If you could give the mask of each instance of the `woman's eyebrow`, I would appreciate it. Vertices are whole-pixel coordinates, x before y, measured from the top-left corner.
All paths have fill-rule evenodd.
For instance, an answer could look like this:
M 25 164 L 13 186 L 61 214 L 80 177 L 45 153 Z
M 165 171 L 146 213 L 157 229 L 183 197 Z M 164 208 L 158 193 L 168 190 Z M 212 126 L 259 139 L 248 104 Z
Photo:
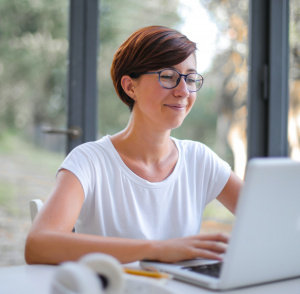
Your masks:
M 186 71 L 192 73 L 197 73 L 197 70 L 193 68 L 191 68 Z M 172 66 L 167 68 L 172 69 L 173 69 L 177 71 L 179 71 L 174 67 Z
M 187 72 L 190 72 L 197 73 L 197 70 L 195 69 L 188 69 Z

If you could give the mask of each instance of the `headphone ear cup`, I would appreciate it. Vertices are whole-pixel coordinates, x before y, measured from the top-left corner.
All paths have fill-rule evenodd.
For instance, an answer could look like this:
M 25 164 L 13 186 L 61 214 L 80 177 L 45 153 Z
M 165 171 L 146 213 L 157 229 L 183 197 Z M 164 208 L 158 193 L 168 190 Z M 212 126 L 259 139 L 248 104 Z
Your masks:
M 98 278 L 92 270 L 88 267 L 84 265 L 73 262 L 66 262 L 61 264 L 55 272 L 52 282 L 51 287 L 51 294 L 102 294 L 102 287 L 101 283 Z
M 113 257 L 109 255 L 101 253 L 91 253 L 86 255 L 79 260 L 79 263 L 83 264 L 89 267 L 93 272 L 99 276 L 99 280 L 102 280 L 103 289 L 103 293 L 108 294 L 116 294 L 123 293 L 125 286 L 125 281 L 124 272 L 122 267 L 119 261 Z

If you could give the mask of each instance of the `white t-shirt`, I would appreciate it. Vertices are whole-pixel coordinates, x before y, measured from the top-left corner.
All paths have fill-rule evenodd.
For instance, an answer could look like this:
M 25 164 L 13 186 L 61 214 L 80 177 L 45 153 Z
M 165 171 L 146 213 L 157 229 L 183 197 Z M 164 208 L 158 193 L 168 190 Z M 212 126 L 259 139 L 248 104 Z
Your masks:
M 75 174 L 81 183 L 85 196 L 85 200 L 75 227 L 76 232 L 96 235 L 127 238 L 160 240 L 181 237 L 198 234 L 200 229 L 203 210 L 208 203 L 217 197 L 227 183 L 230 173 L 230 166 L 218 157 L 215 153 L 202 143 L 172 138 L 176 145 L 179 153 L 178 161 L 171 175 L 161 182 L 150 182 L 133 173 L 125 164 L 114 147 L 108 135 L 99 140 L 83 144 L 77 147 L 69 154 L 60 167 L 68 170 Z

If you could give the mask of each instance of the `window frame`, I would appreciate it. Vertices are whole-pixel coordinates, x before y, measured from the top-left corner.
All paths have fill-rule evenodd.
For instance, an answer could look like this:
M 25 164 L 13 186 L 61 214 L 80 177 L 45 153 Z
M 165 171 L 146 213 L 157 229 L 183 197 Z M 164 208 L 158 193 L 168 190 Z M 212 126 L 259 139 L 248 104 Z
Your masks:
M 67 104 L 68 112 L 67 119 L 68 129 L 74 128 L 80 128 L 82 132 L 81 136 L 74 138 L 68 135 L 66 150 L 67 154 L 74 148 L 82 143 L 95 140 L 97 136 L 98 122 L 98 113 L 97 72 L 99 35 L 98 31 L 99 15 L 99 0 L 70 0 L 69 4 L 70 10 L 69 15 L 69 51 L 68 74 L 68 100 Z
M 249 71 L 248 104 L 248 125 L 247 129 L 248 151 L 248 159 L 255 157 L 280 157 L 288 155 L 288 128 L 289 90 L 288 86 L 289 64 L 289 0 L 251 0 L 249 8 Z

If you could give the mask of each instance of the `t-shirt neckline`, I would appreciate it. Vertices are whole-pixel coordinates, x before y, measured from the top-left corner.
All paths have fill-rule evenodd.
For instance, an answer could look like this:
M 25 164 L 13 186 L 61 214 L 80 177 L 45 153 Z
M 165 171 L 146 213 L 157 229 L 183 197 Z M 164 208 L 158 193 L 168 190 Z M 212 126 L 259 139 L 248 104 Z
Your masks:
M 177 176 L 178 172 L 181 162 L 181 151 L 178 145 L 177 139 L 170 137 L 171 139 L 174 143 L 178 151 L 178 158 L 175 166 L 172 172 L 167 178 L 162 181 L 158 182 L 151 182 L 144 179 L 139 176 L 132 171 L 124 162 L 118 152 L 115 148 L 112 142 L 111 143 L 110 135 L 106 135 L 103 139 L 106 141 L 109 146 L 109 150 L 111 150 L 113 155 L 115 155 L 113 157 L 118 163 L 122 170 L 125 174 L 129 178 L 135 182 L 140 185 L 145 186 L 152 188 L 160 188 L 163 186 L 170 184 Z

